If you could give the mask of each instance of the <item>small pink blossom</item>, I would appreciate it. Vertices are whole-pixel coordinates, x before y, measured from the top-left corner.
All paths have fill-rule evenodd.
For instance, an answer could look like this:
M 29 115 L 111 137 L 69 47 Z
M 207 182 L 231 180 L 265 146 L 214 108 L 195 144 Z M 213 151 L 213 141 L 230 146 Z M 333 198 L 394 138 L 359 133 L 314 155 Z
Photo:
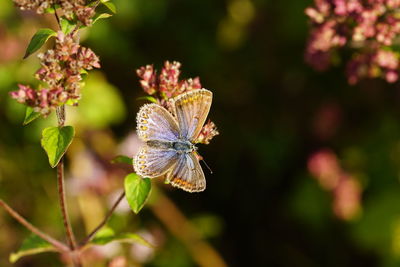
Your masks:
M 383 50 L 378 50 L 375 57 L 375 62 L 381 67 L 389 69 L 397 69 L 399 64 L 398 58 L 398 54 L 391 51 Z
M 308 168 L 311 174 L 316 177 L 320 184 L 324 189 L 331 190 L 336 187 L 339 181 L 341 171 L 335 154 L 329 150 L 322 150 L 315 154 L 309 159 L 308 164 Z
M 140 84 L 144 92 L 154 97 L 158 104 L 164 107 L 173 114 L 171 99 L 186 92 L 202 88 L 199 77 L 186 79 L 187 80 L 180 80 L 181 69 L 181 63 L 176 61 L 172 62 L 166 61 L 159 75 L 152 65 L 143 66 L 135 71 L 140 79 Z M 203 126 L 199 135 L 196 140 L 196 143 L 210 144 L 209 143 L 213 137 L 219 134 L 217 130 L 216 126 L 213 122 L 209 121 Z
M 19 90 L 11 92 L 10 91 L 10 96 L 16 100 L 17 102 L 30 105 L 32 104 L 36 101 L 37 95 L 36 91 L 28 86 L 18 84 Z
M 82 0 L 13 0 L 14 4 L 22 10 L 34 10 L 37 14 L 41 14 L 45 13 L 46 9 L 52 8 L 57 5 L 62 11 L 62 13 L 67 19 L 72 20 L 75 16 L 83 25 L 87 26 L 92 23 L 92 19 L 95 14 L 94 8 L 86 5 L 88 1 Z
M 173 62 L 166 61 L 159 76 L 152 65 L 147 65 L 136 70 L 136 72 L 140 79 L 140 84 L 143 89 L 147 94 L 152 95 L 157 99 L 159 103 L 166 107 L 168 107 L 167 103 L 169 99 L 188 91 L 196 89 L 202 89 L 199 77 L 194 78 L 190 78 L 186 80 L 180 80 L 179 78 L 181 73 L 180 69 L 181 67 L 181 63 L 175 61 Z
M 179 83 L 180 69 L 181 65 L 180 63 L 175 61 L 171 63 L 168 61 L 166 61 L 160 75 L 159 91 L 165 94 L 167 98 L 170 98 L 177 94 L 176 93 L 176 92 L 179 88 Z
M 356 217 L 359 213 L 361 209 L 361 186 L 359 182 L 353 177 L 344 175 L 341 179 L 340 182 L 333 192 L 334 196 L 333 209 L 336 216 L 344 220 L 351 220 Z
M 331 150 L 323 149 L 313 154 L 308 161 L 308 167 L 310 172 L 319 182 L 322 188 L 330 192 L 333 198 L 332 209 L 335 215 L 342 220 L 351 220 L 357 216 L 361 209 L 361 199 L 362 189 L 358 180 L 354 177 L 343 170 L 337 157 Z
M 136 72 L 140 79 L 141 77 L 140 83 L 143 89 L 147 94 L 151 95 L 155 94 L 158 90 L 157 79 L 156 73 L 154 70 L 153 65 L 149 65 L 139 68 Z
M 211 139 L 215 136 L 220 134 L 219 133 L 216 127 L 216 126 L 213 122 L 209 120 L 203 127 L 198 137 L 197 136 L 196 143 L 198 143 L 209 144 Z
M 338 54 L 341 48 L 345 47 L 354 53 L 347 65 L 347 74 L 349 83 L 354 84 L 362 79 L 382 77 L 389 82 L 397 81 L 399 69 L 397 52 L 385 51 L 387 46 L 392 46 L 395 40 L 399 39 L 400 33 L 400 16 L 397 15 L 400 4 L 400 0 L 370 0 L 366 1 L 358 0 L 314 0 L 314 6 L 305 9 L 306 15 L 310 18 L 311 24 L 311 29 L 305 55 L 305 61 L 318 70 L 326 70 L 331 64 L 333 59 L 332 54 Z
M 66 35 L 61 32 L 58 32 L 54 49 L 47 50 L 46 52 L 38 55 L 40 60 L 41 68 L 36 72 L 35 77 L 41 81 L 47 83 L 48 88 L 34 90 L 27 86 L 20 85 L 18 90 L 9 94 L 18 101 L 31 107 L 36 111 L 41 113 L 46 116 L 58 106 L 65 104 L 69 101 L 69 103 L 75 103 L 80 98 L 81 76 L 82 71 L 100 67 L 99 59 L 91 49 L 80 46 L 72 34 Z

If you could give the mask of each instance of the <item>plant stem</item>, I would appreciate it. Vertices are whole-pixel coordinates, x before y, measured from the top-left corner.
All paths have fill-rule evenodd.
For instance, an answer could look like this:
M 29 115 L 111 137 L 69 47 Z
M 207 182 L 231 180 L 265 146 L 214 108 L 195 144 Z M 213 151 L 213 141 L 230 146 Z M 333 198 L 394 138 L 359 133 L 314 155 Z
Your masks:
M 125 196 L 125 191 L 121 193 L 117 200 L 112 207 L 108 212 L 102 222 L 80 243 L 79 249 L 83 247 L 94 238 L 95 235 L 108 221 L 119 204 Z
M 65 111 L 65 106 L 63 105 L 58 107 L 57 106 L 56 113 L 58 122 L 58 126 L 61 127 L 63 127 L 65 123 L 66 116 Z
M 56 20 L 59 27 L 61 30 L 61 25 L 59 17 L 57 11 L 57 9 L 54 3 L 53 6 L 53 7 Z
M 68 213 L 67 206 L 65 190 L 64 175 L 64 156 L 63 156 L 57 166 L 57 171 L 58 191 L 61 210 L 65 230 L 69 247 L 71 252 L 70 255 L 74 264 L 74 266 L 78 267 L 82 266 L 79 255 L 79 251 L 76 251 L 76 243 L 74 234 L 71 225 Z M 65 106 L 64 105 L 57 107 L 56 111 L 58 122 L 58 127 L 63 127 L 65 123 Z
M 62 158 L 57 166 L 58 191 L 59 195 L 60 206 L 64 224 L 64 227 L 66 232 L 68 244 L 71 249 L 71 250 L 75 250 L 76 244 L 74 236 L 70 222 L 68 213 L 65 193 L 64 182 L 64 162 L 63 158 Z
M 35 234 L 40 237 L 44 240 L 48 242 L 61 252 L 69 252 L 70 249 L 64 244 L 48 235 L 37 228 L 30 223 L 9 206 L 1 199 L 0 200 L 0 206 L 2 206 L 11 216 L 28 229 Z

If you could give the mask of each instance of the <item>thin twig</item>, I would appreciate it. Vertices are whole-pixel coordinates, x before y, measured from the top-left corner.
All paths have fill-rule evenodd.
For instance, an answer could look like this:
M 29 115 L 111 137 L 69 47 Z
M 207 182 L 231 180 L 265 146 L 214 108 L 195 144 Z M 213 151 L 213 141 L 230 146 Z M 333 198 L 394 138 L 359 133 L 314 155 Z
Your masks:
M 54 10 L 54 13 L 59 27 L 61 30 L 61 26 L 60 19 L 57 12 L 55 3 L 53 6 Z
M 48 235 L 37 228 L 30 223 L 9 206 L 1 199 L 0 200 L 0 206 L 1 206 L 15 219 L 21 224 L 31 231 L 32 232 L 43 239 L 48 242 L 61 252 L 69 252 L 69 248 L 64 244 Z
M 79 249 L 83 247 L 94 238 L 95 235 L 108 221 L 119 204 L 125 196 L 125 192 L 123 192 L 119 197 L 112 207 L 108 212 L 102 222 L 80 243 Z

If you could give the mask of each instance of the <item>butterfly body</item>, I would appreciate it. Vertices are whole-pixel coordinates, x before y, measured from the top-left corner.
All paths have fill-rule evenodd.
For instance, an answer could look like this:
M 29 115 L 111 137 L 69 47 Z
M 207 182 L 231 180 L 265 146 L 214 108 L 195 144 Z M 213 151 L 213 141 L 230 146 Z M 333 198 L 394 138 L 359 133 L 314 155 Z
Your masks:
M 173 142 L 173 147 L 177 152 L 178 153 L 182 154 L 183 153 L 190 153 L 196 150 L 197 149 L 191 142 L 187 141 L 176 141 L 178 142 Z
M 146 146 L 152 147 L 156 149 L 167 149 L 176 151 L 176 153 L 181 154 L 186 153 L 190 153 L 198 149 L 197 148 L 197 147 L 190 142 L 191 141 L 179 140 L 174 142 L 170 141 L 150 140 L 146 142 Z
M 172 113 L 161 106 L 157 104 L 148 104 L 143 106 L 140 110 L 137 117 L 137 130 L 139 138 L 145 142 L 145 145 L 141 147 L 134 161 L 135 172 L 143 177 L 153 178 L 165 175 L 168 182 L 177 187 L 189 192 L 196 192 L 203 191 L 206 186 L 205 177 L 196 154 L 197 147 L 195 145 L 196 139 L 200 132 L 204 124 L 211 106 L 212 98 L 212 94 L 209 90 L 203 89 L 197 89 L 178 96 L 172 100 Z

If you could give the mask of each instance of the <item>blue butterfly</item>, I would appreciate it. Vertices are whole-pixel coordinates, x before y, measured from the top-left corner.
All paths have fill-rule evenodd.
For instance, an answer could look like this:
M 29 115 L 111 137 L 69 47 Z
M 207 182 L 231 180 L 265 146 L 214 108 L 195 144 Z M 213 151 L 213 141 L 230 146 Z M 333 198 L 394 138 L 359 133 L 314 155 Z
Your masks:
M 157 104 L 147 104 L 142 107 L 138 113 L 137 118 L 137 132 L 140 139 L 146 143 L 141 147 L 134 160 L 134 168 L 137 174 L 143 177 L 147 177 L 152 178 L 166 175 L 166 180 L 174 186 L 189 192 L 199 192 L 205 190 L 206 186 L 206 182 L 204 174 L 196 154 L 197 147 L 194 144 L 204 124 L 210 109 L 212 101 L 212 95 L 211 91 L 204 89 L 199 89 L 184 93 L 171 100 L 173 114 L 163 107 Z

